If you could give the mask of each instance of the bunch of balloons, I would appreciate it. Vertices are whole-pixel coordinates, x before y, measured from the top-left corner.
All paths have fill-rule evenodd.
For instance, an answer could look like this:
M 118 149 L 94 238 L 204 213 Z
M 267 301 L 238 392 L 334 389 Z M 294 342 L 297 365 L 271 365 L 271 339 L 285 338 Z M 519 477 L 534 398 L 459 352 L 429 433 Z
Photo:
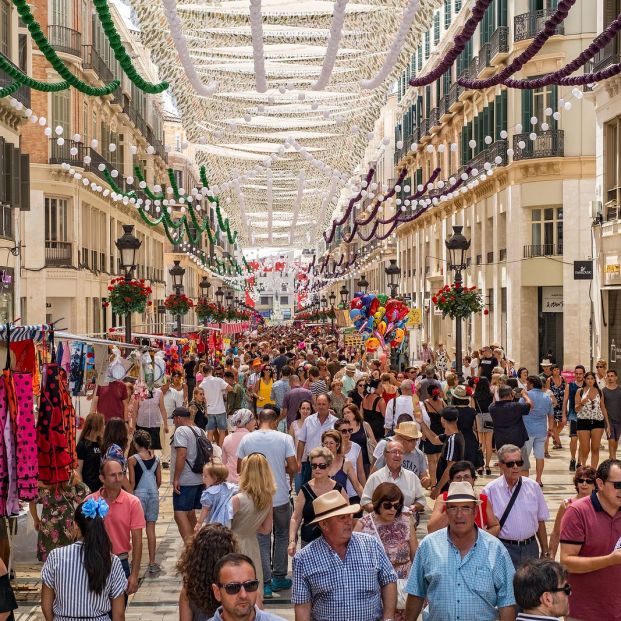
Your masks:
M 410 309 L 405 303 L 399 300 L 390 298 L 386 295 L 366 294 L 358 293 L 350 304 L 350 317 L 355 327 L 361 335 L 367 351 L 373 352 L 380 348 L 385 348 L 387 343 L 394 347 L 401 344 L 405 335 L 405 327 Z

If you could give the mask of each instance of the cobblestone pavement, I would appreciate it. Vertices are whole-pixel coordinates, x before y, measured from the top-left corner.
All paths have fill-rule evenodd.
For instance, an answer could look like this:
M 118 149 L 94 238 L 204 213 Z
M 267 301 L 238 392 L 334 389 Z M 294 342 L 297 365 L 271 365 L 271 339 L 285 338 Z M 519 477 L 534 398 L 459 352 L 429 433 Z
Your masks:
M 163 621 L 177 618 L 177 600 L 180 587 L 180 579 L 175 573 L 175 564 L 181 548 L 181 543 L 173 518 L 170 486 L 163 483 L 161 490 L 161 503 L 160 516 L 156 527 L 158 542 L 157 559 L 164 570 L 158 577 L 147 576 L 146 536 L 143 548 L 143 576 L 137 593 L 130 598 L 126 616 L 129 621 Z M 35 552 L 36 535 L 30 517 L 24 514 L 19 521 L 19 531 L 14 543 L 16 558 L 15 567 L 17 578 L 14 583 L 20 605 L 16 617 L 17 621 L 37 621 L 43 618 L 38 607 L 40 580 L 39 576 L 41 564 L 36 561 Z M 572 476 L 568 471 L 569 455 L 568 447 L 569 439 L 565 434 L 562 450 L 552 450 L 552 457 L 547 459 L 543 477 L 544 491 L 551 516 L 548 526 L 548 534 L 551 530 L 557 509 L 561 500 L 575 493 L 571 482 Z M 266 601 L 266 607 L 289 621 L 294 619 L 293 610 L 289 599 L 290 593 L 286 591 L 274 595 L 274 599 Z M 496 467 L 491 477 L 482 477 L 478 482 L 479 489 L 499 473 Z M 427 532 L 424 518 L 418 530 L 420 538 Z M 601 459 L 607 458 L 608 450 L 602 446 Z

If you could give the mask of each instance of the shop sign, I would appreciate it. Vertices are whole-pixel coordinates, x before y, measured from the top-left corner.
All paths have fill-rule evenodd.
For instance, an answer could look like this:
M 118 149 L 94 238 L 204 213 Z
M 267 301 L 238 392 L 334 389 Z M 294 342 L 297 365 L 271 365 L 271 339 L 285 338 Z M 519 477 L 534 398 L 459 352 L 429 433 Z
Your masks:
M 574 261 L 574 280 L 593 280 L 593 262 L 589 260 L 590 261 Z
M 563 313 L 563 287 L 542 287 L 542 312 L 555 313 Z
M 604 278 L 605 284 L 618 284 L 621 280 L 621 264 L 617 262 L 612 262 L 610 263 L 606 263 L 604 273 Z
M 415 308 L 411 308 L 408 316 L 408 320 L 406 326 L 410 328 L 418 326 L 422 323 L 422 316 L 421 309 Z

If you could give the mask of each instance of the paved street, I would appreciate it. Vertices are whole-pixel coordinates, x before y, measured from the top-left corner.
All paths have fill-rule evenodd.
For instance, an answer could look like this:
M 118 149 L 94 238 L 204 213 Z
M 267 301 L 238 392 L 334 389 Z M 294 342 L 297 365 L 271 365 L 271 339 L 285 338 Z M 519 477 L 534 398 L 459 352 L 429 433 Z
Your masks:
M 131 598 L 126 616 L 128 620 L 149 621 L 162 621 L 177 617 L 177 600 L 180 587 L 180 581 L 175 572 L 175 564 L 181 546 L 172 514 L 171 494 L 170 485 L 163 485 L 161 489 L 162 504 L 157 528 L 158 544 L 158 561 L 162 564 L 163 572 L 158 577 L 152 578 L 146 575 L 146 562 L 143 558 L 144 575 L 137 593 Z M 34 621 L 42 618 L 37 602 L 39 589 L 39 578 L 40 564 L 36 562 L 34 554 L 35 535 L 30 518 L 26 515 L 20 519 L 20 532 L 16 541 L 17 565 L 17 589 L 21 607 L 16 616 L 17 621 Z M 552 451 L 552 458 L 547 460 L 544 475 L 544 490 L 551 515 L 548 532 L 550 531 L 560 500 L 574 493 L 568 468 L 569 452 L 565 449 Z M 289 593 L 285 592 L 267 603 L 267 607 L 273 610 L 288 620 L 293 618 L 293 611 L 289 601 Z M 426 532 L 424 521 L 419 528 L 419 537 Z M 479 487 L 492 477 L 483 477 L 479 482 Z M 566 435 L 563 439 L 564 446 L 569 445 Z M 607 456 L 607 449 L 602 451 L 602 457 Z M 146 553 L 146 537 L 143 545 Z

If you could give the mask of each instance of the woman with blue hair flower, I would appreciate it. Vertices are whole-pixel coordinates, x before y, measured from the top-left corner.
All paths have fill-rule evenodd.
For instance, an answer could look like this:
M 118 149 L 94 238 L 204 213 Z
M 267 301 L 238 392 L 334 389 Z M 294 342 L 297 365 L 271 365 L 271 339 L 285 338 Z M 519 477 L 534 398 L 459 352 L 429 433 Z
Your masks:
M 104 526 L 104 520 L 109 510 L 107 502 L 103 499 L 90 498 L 77 507 L 74 517 L 76 542 L 70 545 L 53 550 L 49 555 L 42 569 L 41 608 L 46 621 L 57 619 L 89 619 L 93 621 L 123 621 L 125 617 L 125 593 L 127 581 L 120 559 L 112 553 L 112 546 Z

